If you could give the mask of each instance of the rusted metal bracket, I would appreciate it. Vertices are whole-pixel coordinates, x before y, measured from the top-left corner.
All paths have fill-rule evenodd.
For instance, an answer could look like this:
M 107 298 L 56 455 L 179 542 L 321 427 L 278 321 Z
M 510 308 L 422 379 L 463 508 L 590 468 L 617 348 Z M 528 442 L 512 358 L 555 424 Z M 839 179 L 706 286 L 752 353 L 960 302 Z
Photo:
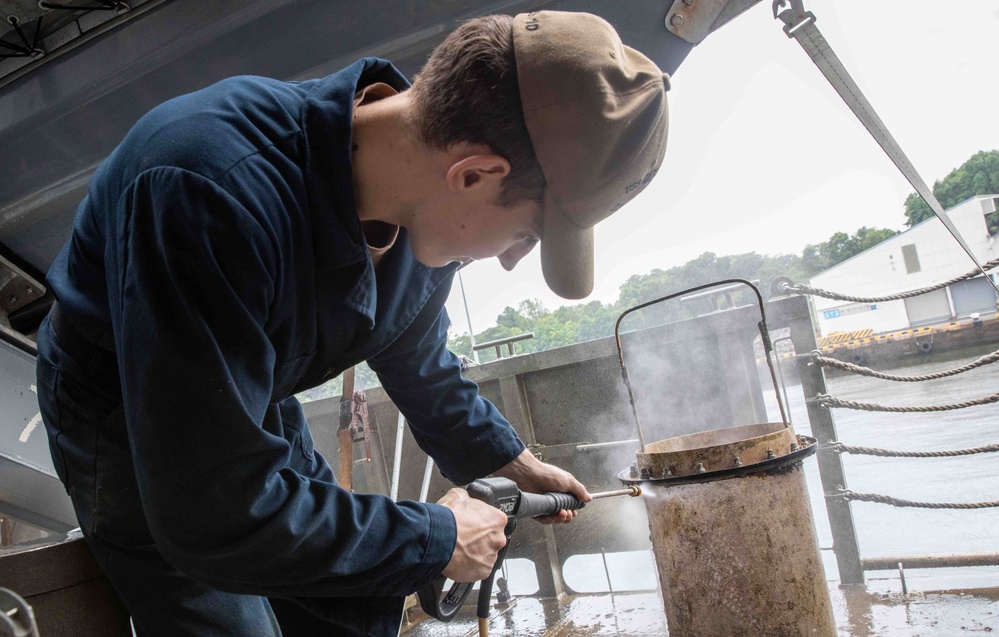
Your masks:
M 758 2 L 760 0 L 674 0 L 666 15 L 665 24 L 666 28 L 687 42 L 694 44 L 701 42 L 712 32 L 716 30 Z
M 353 443 L 363 441 L 365 449 L 365 462 L 371 462 L 370 426 L 366 394 L 361 390 L 354 391 L 354 367 L 344 371 L 342 397 L 339 406 L 339 420 L 337 434 L 340 449 L 337 479 L 340 487 L 352 491 L 353 454 Z
M 365 451 L 365 458 L 367 462 L 371 462 L 372 457 L 370 432 L 371 432 L 366 395 L 363 391 L 359 390 L 354 392 L 353 401 L 352 399 L 353 407 L 349 429 L 354 442 L 359 442 L 363 440 Z
M 585 443 L 567 443 L 569 444 L 546 445 L 537 444 L 528 446 L 529 451 L 538 459 L 545 462 L 555 459 L 571 457 L 578 453 L 577 448 L 578 444 L 587 444 Z
M 352 399 L 340 402 L 340 415 L 338 432 L 348 431 L 351 443 L 364 441 L 366 458 L 371 461 L 369 416 L 366 395 L 361 389 L 353 392 Z
M 361 389 L 355 391 L 353 397 L 340 403 L 340 425 L 336 431 L 349 431 L 351 443 L 364 441 L 364 453 L 370 463 L 371 459 L 371 429 L 368 418 L 368 398 Z

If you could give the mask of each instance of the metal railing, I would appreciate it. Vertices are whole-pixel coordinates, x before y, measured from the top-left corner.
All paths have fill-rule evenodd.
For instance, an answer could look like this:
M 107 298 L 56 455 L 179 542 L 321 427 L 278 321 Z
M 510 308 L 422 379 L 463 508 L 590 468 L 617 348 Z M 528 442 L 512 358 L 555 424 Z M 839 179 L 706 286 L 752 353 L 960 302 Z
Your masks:
M 473 351 L 479 351 L 493 347 L 497 358 L 503 358 L 502 350 L 502 346 L 506 344 L 508 351 L 510 357 L 515 355 L 514 343 L 526 340 L 533 339 L 536 335 L 532 332 L 522 334 L 477 344 L 473 346 Z

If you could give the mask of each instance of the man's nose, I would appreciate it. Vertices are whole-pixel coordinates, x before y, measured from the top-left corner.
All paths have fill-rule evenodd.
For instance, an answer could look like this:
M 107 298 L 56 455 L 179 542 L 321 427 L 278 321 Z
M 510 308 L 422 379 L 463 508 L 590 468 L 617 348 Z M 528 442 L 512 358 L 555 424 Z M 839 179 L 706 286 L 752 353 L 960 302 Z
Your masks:
M 502 253 L 497 257 L 505 270 L 512 271 L 519 261 L 531 252 L 535 244 L 521 241 L 515 244 Z

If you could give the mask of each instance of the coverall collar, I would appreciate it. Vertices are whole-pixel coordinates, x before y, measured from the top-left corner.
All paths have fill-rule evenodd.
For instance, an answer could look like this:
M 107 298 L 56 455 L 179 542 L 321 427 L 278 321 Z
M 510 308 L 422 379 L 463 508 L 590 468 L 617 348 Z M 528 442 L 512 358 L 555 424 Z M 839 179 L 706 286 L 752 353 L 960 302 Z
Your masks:
M 374 268 L 370 260 L 356 209 L 351 158 L 353 107 L 355 94 L 366 86 L 382 82 L 401 92 L 410 86 L 407 79 L 389 62 L 374 58 L 364 58 L 339 72 L 319 80 L 306 99 L 302 116 L 306 148 L 306 185 L 311 212 L 314 220 L 314 241 L 320 302 L 332 302 L 324 292 L 324 283 L 342 275 L 345 267 L 357 272 L 356 283 L 339 298 L 340 302 L 361 315 L 368 329 L 374 329 L 377 306 L 377 291 Z

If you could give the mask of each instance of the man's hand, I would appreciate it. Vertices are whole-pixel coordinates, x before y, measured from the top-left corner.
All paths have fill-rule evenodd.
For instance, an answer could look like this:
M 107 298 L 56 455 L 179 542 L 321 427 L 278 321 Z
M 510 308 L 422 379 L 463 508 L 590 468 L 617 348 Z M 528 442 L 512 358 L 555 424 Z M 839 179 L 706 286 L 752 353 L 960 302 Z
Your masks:
M 518 457 L 493 474 L 513 480 L 521 490 L 535 493 L 552 492 L 566 492 L 572 494 L 581 501 L 586 502 L 591 501 L 591 496 L 583 485 L 565 470 L 539 461 L 526 448 Z M 577 512 L 564 510 L 555 515 L 536 519 L 544 523 L 569 523 Z
M 507 515 L 496 508 L 468 496 L 466 489 L 452 488 L 437 503 L 451 509 L 455 519 L 457 530 L 457 539 L 455 548 L 450 561 L 442 574 L 455 582 L 473 582 L 482 580 L 489 576 L 496 561 L 499 550 L 507 543 L 504 531 L 507 521 Z

